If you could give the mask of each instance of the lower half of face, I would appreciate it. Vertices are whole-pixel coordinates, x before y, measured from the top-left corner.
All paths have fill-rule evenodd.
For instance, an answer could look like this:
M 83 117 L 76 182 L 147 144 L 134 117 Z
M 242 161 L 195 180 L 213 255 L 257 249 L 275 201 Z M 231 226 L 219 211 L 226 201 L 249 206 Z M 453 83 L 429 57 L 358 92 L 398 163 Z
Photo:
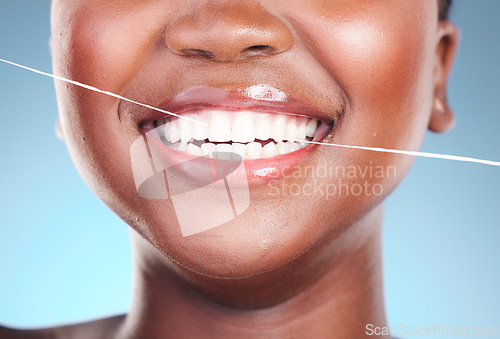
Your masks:
M 170 115 L 119 99 L 62 83 L 56 85 L 64 136 L 74 162 L 85 180 L 101 199 L 159 250 L 172 265 L 212 277 L 241 278 L 275 270 L 323 244 L 333 241 L 360 222 L 370 222 L 370 211 L 376 209 L 406 174 L 413 160 L 408 156 L 331 146 L 322 143 L 415 150 L 419 148 L 428 124 L 433 91 L 434 48 L 437 22 L 437 6 L 429 1 L 326 1 L 314 0 L 282 1 L 214 2 L 194 1 L 181 5 L 176 1 L 152 0 L 139 4 L 97 0 L 71 2 L 59 0 L 53 2 L 54 69 L 58 74 L 176 114 Z

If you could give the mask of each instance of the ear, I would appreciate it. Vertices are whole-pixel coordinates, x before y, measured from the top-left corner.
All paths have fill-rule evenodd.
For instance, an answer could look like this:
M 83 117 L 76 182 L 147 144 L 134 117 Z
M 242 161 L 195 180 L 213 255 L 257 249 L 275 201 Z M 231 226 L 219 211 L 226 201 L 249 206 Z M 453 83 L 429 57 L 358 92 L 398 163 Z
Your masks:
M 453 113 L 447 102 L 446 90 L 449 76 L 457 50 L 458 44 L 458 30 L 455 25 L 448 21 L 443 20 L 438 23 L 438 33 L 436 47 L 436 54 L 434 72 L 434 98 L 432 110 L 428 128 L 434 132 L 445 132 L 453 127 L 455 118 Z
M 61 124 L 59 118 L 57 118 L 56 121 L 55 131 L 57 138 L 64 142 L 64 135 Z

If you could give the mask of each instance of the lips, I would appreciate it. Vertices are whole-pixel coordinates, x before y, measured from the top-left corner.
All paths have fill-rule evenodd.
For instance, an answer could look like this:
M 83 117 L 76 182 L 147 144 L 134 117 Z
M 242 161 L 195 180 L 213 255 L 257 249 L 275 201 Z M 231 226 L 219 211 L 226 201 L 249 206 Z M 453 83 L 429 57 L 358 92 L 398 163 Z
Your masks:
M 181 117 L 165 116 L 158 117 L 157 112 L 151 112 L 150 119 L 140 126 L 142 131 L 147 137 L 150 153 L 154 153 L 153 157 L 157 157 L 163 168 L 173 167 L 180 168 L 179 164 L 201 157 L 206 157 L 224 161 L 243 161 L 244 166 L 240 166 L 234 175 L 242 180 L 246 180 L 252 186 L 259 186 L 271 180 L 280 178 L 293 168 L 302 164 L 311 157 L 318 145 L 309 144 L 310 141 L 320 141 L 332 130 L 334 123 L 325 113 L 273 87 L 259 85 L 231 90 L 209 87 L 198 87 L 183 91 L 164 103 L 160 108 L 171 112 Z M 185 181 L 196 182 L 196 170 L 187 168 L 183 173 L 175 173 Z

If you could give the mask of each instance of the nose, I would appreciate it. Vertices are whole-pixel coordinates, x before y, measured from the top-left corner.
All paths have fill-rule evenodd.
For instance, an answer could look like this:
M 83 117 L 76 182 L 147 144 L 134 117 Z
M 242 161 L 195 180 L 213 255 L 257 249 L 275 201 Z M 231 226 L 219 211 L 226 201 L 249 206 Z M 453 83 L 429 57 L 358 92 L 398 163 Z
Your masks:
M 224 62 L 242 60 L 251 57 L 277 55 L 290 49 L 294 43 L 293 33 L 283 20 L 271 13 L 254 0 L 204 1 L 198 0 L 200 4 L 190 13 L 173 20 L 167 28 L 165 35 L 166 46 L 175 53 L 185 56 L 196 56 Z

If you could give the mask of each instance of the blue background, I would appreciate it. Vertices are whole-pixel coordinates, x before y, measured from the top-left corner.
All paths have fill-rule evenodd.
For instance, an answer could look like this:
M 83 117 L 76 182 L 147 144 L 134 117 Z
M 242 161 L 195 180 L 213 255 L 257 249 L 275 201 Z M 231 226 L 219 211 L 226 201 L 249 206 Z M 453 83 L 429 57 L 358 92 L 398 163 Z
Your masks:
M 18 327 L 38 327 L 85 320 L 126 312 L 129 306 L 131 293 L 131 258 L 126 225 L 99 201 L 81 180 L 73 167 L 63 143 L 55 137 L 54 128 L 57 112 L 53 80 L 0 63 L 0 84 L 1 116 L 0 151 L 2 155 L 0 171 L 0 324 Z M 405 324 L 416 326 L 439 324 L 450 327 L 500 326 L 500 218 L 499 214 L 500 168 L 449 161 L 419 158 L 408 178 L 388 200 L 384 233 L 384 273 L 389 320 L 392 325 Z M 457 125 L 452 132 L 442 135 L 429 134 L 424 144 L 423 151 L 470 156 L 500 161 L 500 111 L 498 102 L 500 95 L 500 45 L 498 35 L 500 31 L 500 0 L 457 0 L 451 17 L 461 29 L 461 46 L 451 79 L 449 98 L 457 116 Z M 50 72 L 51 66 L 48 43 L 50 34 L 49 17 L 50 5 L 48 0 L 3 1 L 0 7 L 0 57 Z

